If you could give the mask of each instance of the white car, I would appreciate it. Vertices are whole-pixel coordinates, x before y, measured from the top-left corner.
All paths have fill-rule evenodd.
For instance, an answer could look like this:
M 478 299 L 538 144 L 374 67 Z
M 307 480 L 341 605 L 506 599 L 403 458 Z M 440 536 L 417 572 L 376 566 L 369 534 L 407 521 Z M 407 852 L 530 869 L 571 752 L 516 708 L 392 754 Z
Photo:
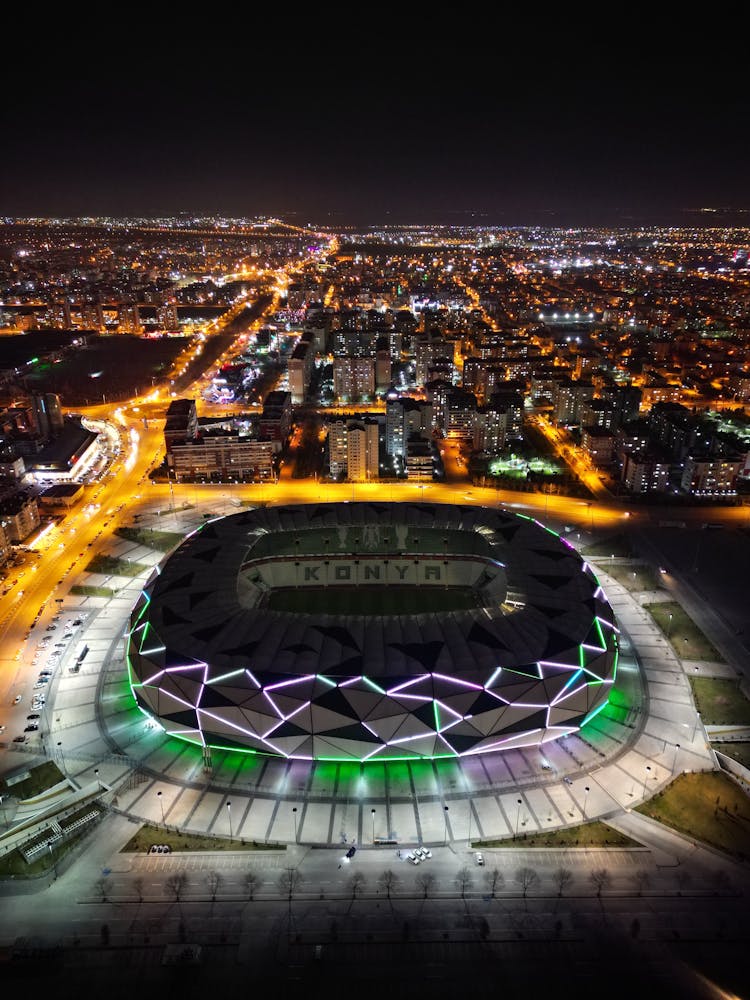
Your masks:
M 422 860 L 427 860 L 433 858 L 430 850 L 422 846 L 418 847 L 413 853 L 417 856 Z
M 406 856 L 406 860 L 410 862 L 411 864 L 416 865 L 420 864 L 420 857 L 417 856 L 416 853 L 409 852 Z
M 484 866 L 484 859 L 482 853 L 478 852 L 475 855 L 475 861 L 478 866 Z

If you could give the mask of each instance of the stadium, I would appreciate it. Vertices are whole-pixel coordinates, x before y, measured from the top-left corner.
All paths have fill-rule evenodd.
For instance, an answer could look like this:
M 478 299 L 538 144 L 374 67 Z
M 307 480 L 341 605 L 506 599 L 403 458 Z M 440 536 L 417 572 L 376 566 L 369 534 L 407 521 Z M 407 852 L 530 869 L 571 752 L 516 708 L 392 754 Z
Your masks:
M 153 572 L 132 612 L 125 649 L 131 688 L 139 707 L 169 734 L 201 745 L 302 759 L 378 760 L 458 756 L 540 744 L 577 730 L 606 705 L 616 672 L 618 640 L 613 612 L 591 568 L 564 539 L 527 516 L 483 507 L 419 503 L 335 503 L 258 508 L 209 521 L 190 535 Z

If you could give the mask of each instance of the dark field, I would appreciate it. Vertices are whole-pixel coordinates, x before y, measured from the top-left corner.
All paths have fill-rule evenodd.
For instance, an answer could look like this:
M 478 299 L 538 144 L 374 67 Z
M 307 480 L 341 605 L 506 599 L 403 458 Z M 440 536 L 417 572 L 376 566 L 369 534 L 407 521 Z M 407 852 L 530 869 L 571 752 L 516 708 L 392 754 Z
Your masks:
M 481 600 L 475 592 L 468 588 L 408 587 L 311 588 L 307 587 L 300 589 L 276 589 L 269 594 L 267 607 L 271 610 L 316 615 L 409 615 L 469 609 L 482 606 Z

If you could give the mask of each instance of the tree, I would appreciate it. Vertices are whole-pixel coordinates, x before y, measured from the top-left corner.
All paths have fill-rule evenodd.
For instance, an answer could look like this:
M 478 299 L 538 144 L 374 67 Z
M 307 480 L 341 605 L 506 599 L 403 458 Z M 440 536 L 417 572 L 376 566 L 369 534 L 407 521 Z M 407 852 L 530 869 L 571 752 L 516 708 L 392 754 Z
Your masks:
M 286 895 L 290 903 L 295 892 L 299 889 L 305 878 L 297 868 L 286 868 L 281 873 L 278 880 L 278 887 L 281 894 Z
M 456 874 L 456 883 L 461 893 L 462 898 L 465 898 L 466 891 L 472 889 L 473 881 L 470 869 L 464 865 Z
M 557 884 L 558 890 L 558 896 L 561 897 L 564 891 L 573 879 L 573 874 L 571 870 L 560 866 L 553 874 L 553 881 Z
M 206 878 L 206 882 L 213 901 L 215 902 L 216 896 L 223 880 L 221 874 L 214 870 L 207 872 Z
M 397 889 L 400 879 L 398 875 L 390 869 L 385 869 L 378 878 L 378 882 L 386 892 L 387 897 L 390 901 L 392 891 Z
M 174 896 L 175 901 L 179 902 L 188 884 L 188 876 L 184 873 L 178 873 L 169 877 L 165 883 L 165 890 Z
M 651 881 L 649 873 L 645 869 L 640 869 L 631 876 L 632 882 L 636 888 L 638 897 L 642 895 L 643 890 L 649 886 Z
M 422 872 L 417 875 L 416 882 L 417 886 L 422 890 L 424 899 L 427 898 L 435 883 L 435 875 L 431 872 Z
M 529 890 L 535 886 L 539 881 L 538 875 L 534 869 L 524 866 L 518 870 L 515 877 L 517 882 L 521 885 L 523 892 L 523 897 L 526 898 Z
M 101 898 L 102 903 L 107 901 L 111 886 L 111 880 L 106 877 L 100 877 L 96 883 L 96 888 Z
M 484 874 L 484 879 L 494 898 L 498 890 L 502 891 L 504 884 L 504 875 L 496 868 L 488 869 Z
M 597 890 L 597 896 L 600 897 L 604 889 L 607 888 L 611 881 L 611 877 L 607 869 L 596 869 L 590 873 L 590 879 Z
M 692 881 L 692 877 L 689 871 L 681 868 L 676 873 L 676 878 L 678 885 L 678 894 L 681 894 L 683 890 L 687 889 Z
M 365 875 L 361 871 L 356 871 L 351 876 L 349 880 L 352 895 L 352 899 L 356 899 L 358 893 L 364 885 L 366 881 Z
M 133 888 L 136 893 L 139 902 L 143 902 L 143 894 L 144 885 L 142 877 L 137 877 L 132 881 Z
M 249 899 L 252 901 L 254 898 L 254 894 L 258 881 L 258 876 L 251 870 L 246 872 L 243 880 L 245 889 L 248 894 Z

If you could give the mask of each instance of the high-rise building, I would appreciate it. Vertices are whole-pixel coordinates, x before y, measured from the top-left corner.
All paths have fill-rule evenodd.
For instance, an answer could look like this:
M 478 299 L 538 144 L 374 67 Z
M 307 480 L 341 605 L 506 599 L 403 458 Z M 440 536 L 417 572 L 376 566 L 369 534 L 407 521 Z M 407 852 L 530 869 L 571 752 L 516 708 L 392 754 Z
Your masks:
M 406 453 L 406 442 L 410 435 L 416 435 L 428 439 L 432 432 L 433 408 L 431 403 L 406 397 L 386 400 L 386 451 L 389 456 L 404 458 Z
M 336 398 L 345 402 L 356 400 L 364 396 L 372 396 L 375 391 L 375 359 L 346 356 L 333 359 L 334 391 Z
M 197 412 L 195 399 L 185 399 L 174 399 L 167 410 L 164 434 L 166 451 L 169 456 L 175 444 L 188 442 L 193 440 L 198 432 Z
M 379 470 L 379 426 L 377 421 L 366 418 L 362 421 L 351 420 L 347 424 L 347 476 L 350 481 L 364 481 L 377 478 Z
M 315 353 L 313 343 L 314 334 L 310 331 L 306 331 L 302 336 L 292 352 L 288 362 L 288 382 L 293 405 L 304 403 L 311 380 Z
M 37 435 L 45 440 L 59 435 L 64 430 L 64 420 L 59 396 L 52 392 L 33 396 L 32 401 L 34 420 Z
M 581 414 L 584 404 L 593 399 L 594 388 L 591 383 L 580 381 L 573 381 L 567 378 L 556 385 L 553 400 L 553 420 L 558 425 L 572 425 L 580 423 Z

